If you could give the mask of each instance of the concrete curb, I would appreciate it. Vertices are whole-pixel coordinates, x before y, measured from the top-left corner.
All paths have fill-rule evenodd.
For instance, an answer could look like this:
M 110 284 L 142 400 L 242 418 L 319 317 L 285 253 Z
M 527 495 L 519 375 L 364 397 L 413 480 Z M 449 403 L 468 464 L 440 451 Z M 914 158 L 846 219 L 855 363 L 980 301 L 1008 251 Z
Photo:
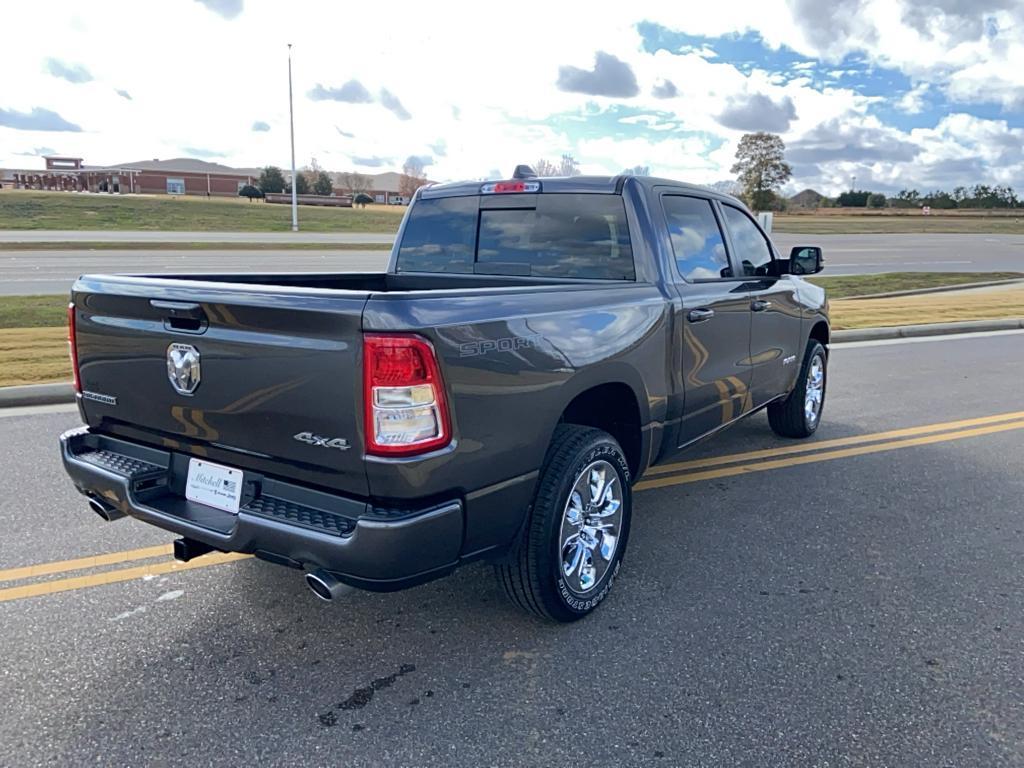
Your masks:
M 833 331 L 831 339 L 835 343 L 886 339 L 918 337 L 966 333 L 1024 329 L 1024 318 L 1012 318 L 1008 319 L 965 321 L 957 322 L 857 329 Z
M 70 403 L 75 401 L 73 386 L 70 382 L 6 387 L 0 387 L 0 408 Z
M 969 321 L 958 322 L 845 330 L 832 332 L 832 341 L 836 343 L 900 338 L 921 337 L 951 334 L 1024 329 L 1024 318 Z M 8 387 L 0 387 L 0 408 L 34 406 L 75 402 L 75 397 L 71 382 Z
M 968 283 L 948 286 L 940 286 L 917 289 L 851 296 L 834 299 L 834 301 L 849 301 L 901 297 L 946 292 L 1004 285 L 1008 286 L 1024 282 L 1024 278 L 1013 278 L 1004 280 Z

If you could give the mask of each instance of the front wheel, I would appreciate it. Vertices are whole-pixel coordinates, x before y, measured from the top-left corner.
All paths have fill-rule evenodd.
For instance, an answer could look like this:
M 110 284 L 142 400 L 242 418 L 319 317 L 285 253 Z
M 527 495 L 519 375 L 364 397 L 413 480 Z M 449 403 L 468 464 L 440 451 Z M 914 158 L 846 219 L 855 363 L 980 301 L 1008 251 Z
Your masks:
M 825 400 L 827 369 L 827 356 L 824 348 L 816 339 L 809 339 L 796 386 L 786 399 L 769 405 L 767 409 L 770 426 L 780 436 L 796 438 L 807 438 L 815 432 L 820 422 Z
M 606 597 L 618 572 L 627 543 L 631 513 L 631 479 L 627 462 L 620 446 L 611 435 L 597 429 L 575 425 L 560 425 L 556 431 L 542 468 L 537 491 L 526 528 L 506 563 L 496 566 L 497 576 L 510 600 L 521 608 L 543 617 L 561 622 L 575 621 L 592 612 Z

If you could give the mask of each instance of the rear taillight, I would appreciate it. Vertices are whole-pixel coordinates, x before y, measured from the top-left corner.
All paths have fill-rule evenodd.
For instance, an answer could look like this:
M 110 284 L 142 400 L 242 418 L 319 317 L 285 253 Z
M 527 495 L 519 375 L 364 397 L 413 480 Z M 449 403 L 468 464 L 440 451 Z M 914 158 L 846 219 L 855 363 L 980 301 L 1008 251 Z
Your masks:
M 68 338 L 69 352 L 72 369 L 74 390 L 77 394 L 81 392 L 81 385 L 77 350 L 76 335 L 75 305 L 70 303 L 67 310 L 68 324 Z
M 448 444 L 451 437 L 449 419 L 444 389 L 437 360 L 432 345 L 420 336 L 369 334 L 364 336 L 363 357 L 366 449 L 369 454 L 390 456 L 419 454 Z

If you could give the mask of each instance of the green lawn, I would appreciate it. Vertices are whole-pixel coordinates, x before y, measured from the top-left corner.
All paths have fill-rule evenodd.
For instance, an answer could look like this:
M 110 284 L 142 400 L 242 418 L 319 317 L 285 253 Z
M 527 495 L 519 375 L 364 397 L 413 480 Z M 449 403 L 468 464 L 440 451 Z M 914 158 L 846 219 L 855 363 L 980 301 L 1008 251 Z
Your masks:
M 773 221 L 773 232 L 787 234 L 887 234 L 910 233 L 979 234 L 1024 234 L 1024 209 L 1019 216 L 992 215 L 924 216 L 919 213 L 911 213 L 904 215 L 816 215 L 812 214 L 792 215 L 777 214 Z
M 0 329 L 63 327 L 67 322 L 68 295 L 44 295 L 40 296 L 0 296 Z
M 891 273 L 830 277 L 826 275 L 813 276 L 808 280 L 827 289 L 830 298 L 834 299 L 883 293 L 975 283 L 1020 278 L 1024 278 L 1024 274 L 1015 272 L 964 272 L 960 273 L 926 272 L 897 272 Z
M 0 190 L 0 229 L 212 231 L 286 232 L 290 230 L 290 206 L 252 202 L 239 198 L 221 198 L 86 194 Z M 777 214 L 774 220 L 774 231 L 781 233 L 807 234 L 868 233 L 935 233 L 1024 234 L 1024 214 L 1019 215 L 935 215 L 926 217 L 917 212 L 849 215 Z M 400 206 L 371 206 L 365 209 L 352 209 L 299 206 L 300 229 L 310 232 L 359 232 L 392 233 L 397 231 L 404 208 Z
M 210 231 L 288 232 L 291 226 L 290 206 L 248 201 L 240 198 L 216 198 L 87 194 L 6 190 L 0 193 L 0 229 Z M 371 206 L 364 209 L 299 206 L 300 229 L 309 232 L 371 232 L 392 233 L 398 230 L 404 206 Z

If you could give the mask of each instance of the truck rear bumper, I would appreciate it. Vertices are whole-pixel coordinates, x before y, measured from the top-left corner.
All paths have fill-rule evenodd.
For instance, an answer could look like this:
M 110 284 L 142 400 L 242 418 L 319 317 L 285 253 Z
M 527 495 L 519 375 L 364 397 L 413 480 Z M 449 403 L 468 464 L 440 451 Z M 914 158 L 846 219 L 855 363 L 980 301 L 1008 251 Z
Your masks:
M 294 485 L 246 471 L 240 509 L 237 515 L 188 501 L 183 494 L 190 456 L 98 434 L 84 428 L 65 432 L 60 439 L 63 462 L 78 491 L 112 509 L 222 551 L 249 553 L 273 562 L 299 568 L 327 570 L 345 583 L 377 591 L 399 590 L 444 574 L 458 565 L 463 541 L 464 518 L 462 501 L 455 499 L 420 509 L 381 510 L 359 500 Z

